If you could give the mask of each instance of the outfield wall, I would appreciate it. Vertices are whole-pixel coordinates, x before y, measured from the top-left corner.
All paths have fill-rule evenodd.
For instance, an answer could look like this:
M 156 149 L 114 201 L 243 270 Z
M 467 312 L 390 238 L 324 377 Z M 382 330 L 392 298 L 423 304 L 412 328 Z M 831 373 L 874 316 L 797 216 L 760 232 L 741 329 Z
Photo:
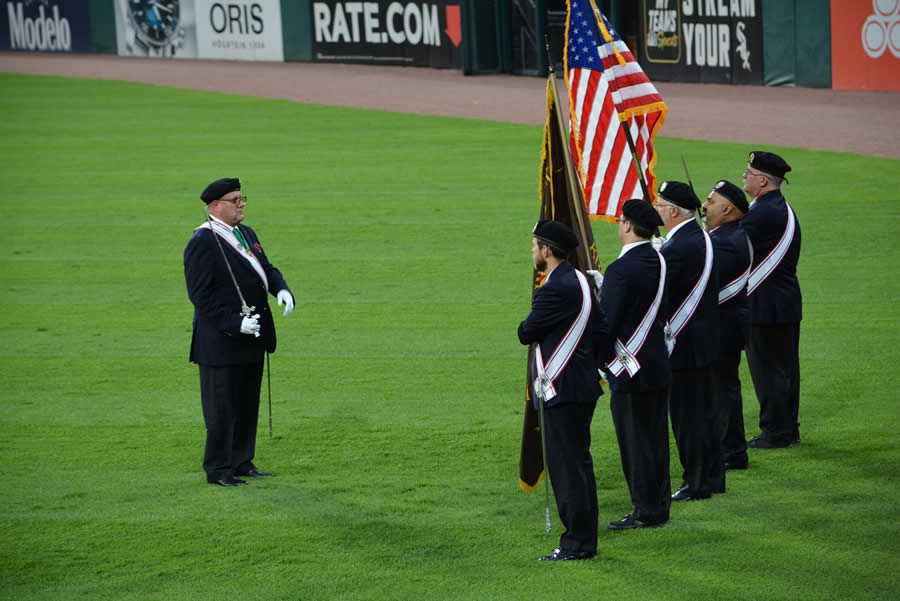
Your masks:
M 493 73 L 545 75 L 549 60 L 541 40 L 549 39 L 553 63 L 560 64 L 565 30 L 565 0 L 158 0 L 152 4 L 125 0 L 0 0 L 0 50 L 61 53 L 105 53 L 126 56 L 257 61 L 305 61 L 422 66 L 463 70 L 464 74 Z M 754 85 L 789 85 L 842 89 L 900 91 L 900 0 L 598 0 L 598 6 L 607 14 L 653 80 Z

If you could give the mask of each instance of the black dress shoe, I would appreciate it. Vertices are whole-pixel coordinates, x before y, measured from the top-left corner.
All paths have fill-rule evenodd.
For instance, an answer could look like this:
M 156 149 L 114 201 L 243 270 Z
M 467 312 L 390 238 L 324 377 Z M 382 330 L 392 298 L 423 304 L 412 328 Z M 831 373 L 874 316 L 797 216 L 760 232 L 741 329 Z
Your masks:
M 272 477 L 276 475 L 273 473 L 265 472 L 261 471 L 254 467 L 244 473 L 240 474 L 241 475 L 255 477 Z
M 746 456 L 742 458 L 731 458 L 725 460 L 724 465 L 725 470 L 744 470 L 748 468 L 748 459 Z
M 642 520 L 635 517 L 633 513 L 626 516 L 620 520 L 608 523 L 607 529 L 612 530 L 622 530 L 642 528 L 653 528 L 662 526 L 669 520 Z
M 700 493 L 691 489 L 688 485 L 685 484 L 674 493 L 671 498 L 673 502 L 684 501 L 708 499 L 713 495 L 710 493 Z
M 748 443 L 748 448 L 762 449 L 790 448 L 795 442 L 788 440 L 773 439 L 761 434 L 752 438 Z
M 248 483 L 244 480 L 239 479 L 231 476 L 225 476 L 215 481 L 209 483 L 214 484 L 221 486 L 236 486 Z
M 595 556 L 596 552 L 589 552 L 585 551 L 581 552 L 575 551 L 570 551 L 559 549 L 555 549 L 552 554 L 540 557 L 537 561 L 556 561 L 579 560 L 589 559 Z

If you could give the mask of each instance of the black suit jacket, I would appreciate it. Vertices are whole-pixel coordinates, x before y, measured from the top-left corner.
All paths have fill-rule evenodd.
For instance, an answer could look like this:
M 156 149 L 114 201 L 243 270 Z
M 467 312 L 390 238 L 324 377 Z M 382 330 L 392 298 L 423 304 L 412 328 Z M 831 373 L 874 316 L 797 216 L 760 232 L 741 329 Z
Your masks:
M 718 281 L 715 264 L 697 308 L 684 328 L 677 337 L 676 346 L 670 358 L 671 368 L 676 369 L 699 368 L 711 365 L 716 358 L 718 346 Z M 667 319 L 670 320 L 699 280 L 704 267 L 705 253 L 705 241 L 702 230 L 696 221 L 691 220 L 671 235 L 663 245 L 660 251 L 667 263 L 667 287 L 669 303 Z
M 795 213 L 795 232 L 791 243 L 785 256 L 776 269 L 753 293 L 749 294 L 752 325 L 771 325 L 798 322 L 802 320 L 802 296 L 796 272 L 801 246 L 801 236 L 800 225 Z M 741 223 L 753 246 L 753 264 L 754 268 L 769 255 L 772 250 L 778 243 L 785 231 L 789 206 L 779 189 L 759 197 L 751 206 Z
M 205 228 L 195 230 L 184 251 L 184 272 L 189 297 L 194 306 L 193 331 L 190 352 L 190 361 L 206 366 L 221 366 L 254 363 L 261 361 L 265 352 L 274 352 L 276 348 L 276 333 L 265 286 L 260 276 L 241 254 L 222 240 L 222 247 L 247 304 L 255 307 L 254 313 L 259 313 L 260 337 L 240 333 L 242 318 L 240 301 L 212 231 Z M 251 251 L 261 263 L 269 284 L 269 291 L 273 296 L 283 289 L 289 289 L 281 273 L 268 260 L 255 232 L 247 226 L 239 225 L 241 231 L 251 247 Z
M 614 345 L 618 338 L 624 345 L 635 331 L 652 304 L 658 290 L 660 271 L 659 255 L 648 242 L 632 248 L 608 266 L 604 276 L 600 305 L 607 322 L 608 334 L 599 353 L 600 360 L 605 364 L 615 360 Z M 664 292 L 661 306 L 644 344 L 636 355 L 640 368 L 632 378 L 625 370 L 618 376 L 608 374 L 610 389 L 616 392 L 640 392 L 665 390 L 670 384 L 670 370 L 663 332 L 667 300 Z
M 738 278 L 745 273 L 750 263 L 750 249 L 747 237 L 739 222 L 731 222 L 722 225 L 709 232 L 715 256 L 715 265 L 720 289 Z M 719 338 L 720 352 L 740 352 L 745 346 L 749 321 L 749 306 L 745 286 L 742 290 L 725 302 L 719 304 Z
M 582 306 L 582 292 L 573 265 L 564 261 L 554 269 L 547 280 L 535 292 L 530 313 L 518 328 L 518 339 L 523 344 L 540 343 L 544 362 L 549 361 L 552 354 L 575 321 Z M 602 393 L 593 348 L 595 336 L 602 336 L 605 322 L 593 294 L 590 294 L 592 304 L 589 322 L 570 359 L 555 382 L 557 396 L 547 402 L 546 407 L 566 403 L 583 403 L 594 402 Z M 530 368 L 533 383 L 536 371 L 532 364 Z

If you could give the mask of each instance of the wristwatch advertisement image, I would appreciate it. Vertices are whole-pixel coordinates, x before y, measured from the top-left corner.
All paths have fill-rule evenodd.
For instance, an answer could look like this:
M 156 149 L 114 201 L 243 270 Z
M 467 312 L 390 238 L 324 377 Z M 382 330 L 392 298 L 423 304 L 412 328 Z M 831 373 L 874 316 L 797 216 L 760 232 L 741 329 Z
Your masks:
M 197 58 L 196 34 L 196 23 L 193 2 L 178 0 L 116 0 L 117 40 L 118 54 L 123 55 L 186 58 Z

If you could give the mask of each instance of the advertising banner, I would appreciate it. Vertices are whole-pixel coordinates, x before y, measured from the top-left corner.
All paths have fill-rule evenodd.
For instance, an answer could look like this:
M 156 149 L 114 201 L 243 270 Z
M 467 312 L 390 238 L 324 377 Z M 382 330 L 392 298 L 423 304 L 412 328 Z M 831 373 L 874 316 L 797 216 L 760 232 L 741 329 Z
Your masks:
M 762 84 L 764 75 L 761 0 L 641 0 L 642 46 L 639 50 L 641 63 L 651 80 L 716 83 Z
M 92 51 L 90 21 L 87 0 L 3 0 L 0 4 L 0 49 L 6 51 L 12 50 L 34 52 L 76 52 L 87 53 Z
M 900 0 L 831 0 L 832 78 L 832 88 L 837 89 L 900 91 Z
M 194 0 L 196 16 L 198 58 L 205 58 L 272 61 L 280 61 L 284 60 L 281 15 L 281 0 L 256 0 L 252 2 L 222 2 L 211 0 Z
M 390 1 L 347 2 L 331 0 L 311 1 L 313 40 L 313 59 L 320 61 L 396 64 L 450 68 L 460 68 L 462 64 L 461 50 L 462 32 L 460 0 Z
M 188 58 L 283 61 L 283 50 L 281 11 L 281 0 L 228 1 L 204 0 L 115 0 L 118 53 L 124 55 Z
M 119 55 L 185 58 L 197 58 L 197 41 L 194 8 L 194 2 L 190 0 L 115 0 L 115 8 L 117 51 Z

